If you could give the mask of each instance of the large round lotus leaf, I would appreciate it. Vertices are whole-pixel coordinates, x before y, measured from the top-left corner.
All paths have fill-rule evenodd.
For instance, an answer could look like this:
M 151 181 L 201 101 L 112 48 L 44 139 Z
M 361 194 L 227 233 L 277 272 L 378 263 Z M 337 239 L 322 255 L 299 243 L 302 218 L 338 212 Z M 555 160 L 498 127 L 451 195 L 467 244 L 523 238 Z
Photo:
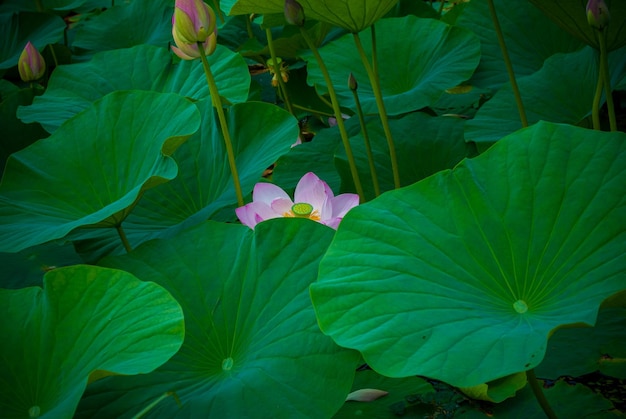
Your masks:
M 373 24 L 382 17 L 396 4 L 398 0 L 298 0 L 304 11 L 305 19 L 319 20 L 345 29 L 354 33 L 359 32 Z M 255 13 L 259 14 L 284 13 L 285 0 L 226 0 L 221 2 L 221 7 L 231 15 Z
M 184 309 L 186 337 L 182 348 L 170 361 L 152 373 L 134 377 L 108 377 L 92 384 L 87 390 L 78 409 L 77 417 L 104 418 L 133 416 L 168 391 L 177 395 L 180 405 L 172 397 L 162 400 L 147 413 L 146 417 L 165 418 L 202 416 L 220 418 L 319 418 L 330 417 L 342 404 L 349 392 L 359 357 L 357 352 L 340 348 L 319 330 L 307 289 L 316 278 L 318 264 L 334 234 L 332 229 L 309 220 L 275 219 L 258 224 L 254 232 L 243 225 L 209 222 L 199 225 L 172 239 L 150 241 L 126 256 L 108 258 L 102 263 L 127 270 L 142 279 L 154 281 L 170 291 Z
M 455 169 L 441 172 L 411 186 L 389 192 L 348 212 L 320 266 L 319 280 L 310 288 L 321 329 L 342 346 L 359 350 L 372 368 L 387 376 L 424 375 L 467 388 L 535 367 L 543 359 L 549 334 L 560 326 L 577 323 L 594 324 L 601 301 L 626 287 L 623 274 L 626 269 L 626 134 L 598 132 L 570 126 L 543 122 L 504 138 L 478 157 L 462 161 Z
M 45 276 L 43 289 L 35 287 L 12 290 L 0 290 L 0 306 L 4 307 L 0 325 L 0 405 L 3 418 L 25 418 L 30 417 L 71 418 L 91 373 L 97 370 L 120 374 L 134 374 L 147 373 L 166 362 L 182 345 L 184 334 L 183 310 L 167 291 L 154 283 L 142 282 L 127 272 L 91 266 L 79 265 L 50 271 Z
M 18 117 L 25 123 L 40 122 L 49 133 L 55 131 L 62 123 L 107 94 L 119 90 L 140 90 L 177 93 L 198 100 L 210 97 L 208 87 L 200 60 L 182 61 L 177 64 L 172 64 L 172 54 L 165 49 L 149 45 L 141 45 L 136 47 L 102 52 L 95 55 L 91 61 L 85 63 L 60 66 L 56 68 L 51 77 L 45 93 L 34 100 L 32 106 L 26 106 L 18 108 Z M 242 56 L 218 45 L 214 54 L 208 57 L 221 96 L 234 103 L 247 101 L 250 80 L 250 75 L 246 64 Z
M 480 56 L 480 44 L 478 38 L 466 29 L 451 26 L 436 20 L 407 16 L 402 18 L 390 18 L 381 20 L 376 26 L 378 60 L 381 87 L 386 110 L 389 115 L 398 115 L 433 105 L 445 89 L 456 86 L 469 78 L 478 64 Z M 373 114 L 378 112 L 373 91 L 366 71 L 358 54 L 352 34 L 348 34 L 323 46 L 319 51 L 327 66 L 341 106 L 355 109 L 353 94 L 348 85 L 348 75 L 352 72 L 358 83 L 358 90 L 363 112 Z M 326 83 L 317 63 L 309 51 L 302 56 L 308 61 L 308 83 L 326 89 Z M 371 54 L 371 30 L 365 30 L 359 35 L 366 53 Z
M 0 69 L 6 69 L 17 65 L 19 57 L 29 40 L 37 49 L 42 50 L 48 44 L 54 43 L 63 37 L 63 32 L 65 28 L 65 23 L 60 17 L 48 14 L 38 13 L 23 12 L 21 13 L 10 13 L 0 14 Z
M 54 239 L 61 238 L 77 227 L 92 225 L 103 227 L 114 227 L 122 221 L 145 190 L 165 181 L 173 179 L 177 174 L 177 165 L 169 155 L 200 127 L 200 117 L 196 107 L 186 99 L 174 94 L 132 91 L 111 93 L 70 120 L 48 138 L 37 142 L 9 157 L 0 186 L 0 251 L 13 252 Z
M 122 225 L 133 248 L 151 238 L 172 236 L 189 227 L 215 217 L 219 210 L 237 203 L 234 186 L 228 162 L 223 138 L 217 117 L 209 100 L 195 103 L 203 116 L 200 130 L 172 155 L 179 167 L 179 173 L 176 179 L 146 192 Z M 267 167 L 288 151 L 299 135 L 297 122 L 291 114 L 274 105 L 258 102 L 247 102 L 234 105 L 228 109 L 226 115 L 231 136 L 234 146 L 238 173 L 244 195 L 249 194 Z M 77 247 L 84 253 L 97 252 L 87 258 L 94 261 L 116 248 L 118 253 L 126 253 L 115 231 L 101 229 L 86 236 L 87 231 L 77 231 L 73 238 L 89 239 L 81 243 Z M 230 208 L 228 221 L 236 218 L 234 210 Z
M 505 39 L 507 50 L 517 78 L 532 74 L 541 69 L 546 59 L 559 52 L 572 52 L 581 48 L 584 44 L 560 28 L 536 8 L 527 0 L 493 0 Z M 471 78 L 472 84 L 482 87 L 496 89 L 509 80 L 508 76 L 489 9 L 489 1 L 470 1 L 464 9 L 455 24 L 471 30 L 480 38 L 481 52 L 480 64 Z
M 175 3 L 170 0 L 152 0 L 148 3 L 144 1 L 119 1 L 114 5 L 103 12 L 83 22 L 76 30 L 75 37 L 72 43 L 73 47 L 95 52 L 125 48 L 143 44 L 158 45 L 166 45 L 172 41 L 172 17 Z
M 589 45 L 599 49 L 599 45 L 595 30 L 587 23 L 586 6 L 587 1 L 581 0 L 528 0 L 559 25 L 569 32 Z M 608 7 L 611 17 L 610 23 L 606 29 L 607 45 L 609 50 L 613 50 L 626 45 L 626 3 L 622 0 L 604 0 Z
M 518 84 L 529 123 L 534 123 L 542 120 L 560 123 L 577 124 L 591 113 L 598 75 L 597 53 L 589 46 L 578 51 L 566 54 L 557 54 L 547 59 L 542 69 L 531 75 L 519 79 Z M 474 118 L 465 124 L 465 140 L 475 142 L 482 148 L 521 128 L 521 124 L 516 103 L 510 83 L 507 83 L 495 96 L 481 107 Z M 626 47 L 609 55 L 609 65 L 612 76 L 612 85 L 616 84 L 623 74 L 623 69 L 626 64 Z

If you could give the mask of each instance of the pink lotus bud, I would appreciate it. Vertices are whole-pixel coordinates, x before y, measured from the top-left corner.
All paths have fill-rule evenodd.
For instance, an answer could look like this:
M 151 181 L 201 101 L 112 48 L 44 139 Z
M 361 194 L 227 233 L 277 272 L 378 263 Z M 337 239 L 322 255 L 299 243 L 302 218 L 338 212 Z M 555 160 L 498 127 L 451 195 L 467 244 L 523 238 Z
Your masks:
M 586 7 L 587 18 L 589 25 L 599 30 L 603 30 L 609 23 L 610 19 L 610 14 L 607 6 L 604 0 L 589 0 Z
M 175 38 L 177 46 L 181 48 L 180 43 L 193 44 L 200 42 L 204 43 L 210 35 L 214 33 L 216 29 L 216 19 L 214 11 L 207 4 L 200 0 L 176 0 L 174 14 L 172 19 L 173 31 L 176 33 Z
M 18 69 L 21 79 L 26 82 L 36 81 L 44 75 L 46 67 L 44 58 L 34 46 L 31 42 L 28 42 L 19 58 L 18 65 Z
M 300 26 L 304 26 L 305 18 L 303 9 L 301 5 L 298 1 L 294 0 L 285 0 L 284 11 L 285 18 L 288 23 L 292 25 Z
M 172 32 L 175 42 L 179 47 L 171 46 L 172 51 L 179 57 L 184 60 L 192 60 L 200 57 L 200 52 L 197 43 L 189 44 L 180 41 L 176 32 Z M 202 43 L 205 56 L 211 55 L 215 51 L 217 43 L 217 31 L 216 31 L 210 35 L 203 44 Z

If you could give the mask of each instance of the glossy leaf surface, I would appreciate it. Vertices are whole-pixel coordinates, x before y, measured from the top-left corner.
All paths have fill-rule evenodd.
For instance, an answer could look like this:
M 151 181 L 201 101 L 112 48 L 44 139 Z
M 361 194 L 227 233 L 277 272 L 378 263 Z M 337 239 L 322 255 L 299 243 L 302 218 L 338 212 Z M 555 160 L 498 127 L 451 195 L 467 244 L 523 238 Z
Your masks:
M 626 136 L 621 133 L 601 133 L 579 128 L 543 122 L 502 139 L 481 156 L 461 162 L 455 169 L 437 174 L 406 188 L 395 190 L 352 210 L 344 219 L 333 242 L 321 264 L 319 280 L 310 287 L 320 327 L 340 345 L 361 350 L 367 363 L 379 372 L 391 376 L 425 375 L 461 387 L 473 386 L 535 367 L 544 357 L 549 334 L 560 326 L 577 323 L 594 324 L 600 302 L 623 288 L 623 273 L 626 266 L 625 244 L 626 220 Z

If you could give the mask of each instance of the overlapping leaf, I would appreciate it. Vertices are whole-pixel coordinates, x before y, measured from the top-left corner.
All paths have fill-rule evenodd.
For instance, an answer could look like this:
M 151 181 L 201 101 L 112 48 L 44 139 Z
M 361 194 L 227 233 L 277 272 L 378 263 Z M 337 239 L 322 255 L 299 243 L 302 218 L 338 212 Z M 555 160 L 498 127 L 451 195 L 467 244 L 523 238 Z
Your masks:
M 408 16 L 401 18 L 390 18 L 382 20 L 376 25 L 378 60 L 381 87 L 387 114 L 396 115 L 420 109 L 432 105 L 445 90 L 463 82 L 469 78 L 478 64 L 480 55 L 480 45 L 478 39 L 470 31 L 435 20 Z M 353 73 L 358 83 L 358 93 L 364 113 L 378 113 L 374 93 L 351 33 L 321 47 L 319 51 L 327 66 L 341 106 L 355 109 L 353 94 L 348 85 L 349 74 Z M 326 84 L 322 73 L 311 53 L 304 53 L 304 57 L 308 62 L 308 82 L 325 90 Z M 371 51 L 371 30 L 364 30 L 360 37 L 365 51 Z
M 409 187 L 390 192 L 349 212 L 320 266 L 320 278 L 310 289 L 321 328 L 342 346 L 359 349 L 373 369 L 388 376 L 426 375 L 460 387 L 473 386 L 537 366 L 544 357 L 548 335 L 559 326 L 578 323 L 594 324 L 601 300 L 624 288 L 623 273 L 626 268 L 626 164 L 626 134 L 600 132 L 543 122 L 499 141 L 480 157 L 460 163 L 454 170 L 439 173 Z
M 122 221 L 144 191 L 177 175 L 177 165 L 169 155 L 192 134 L 197 130 L 200 124 L 200 117 L 195 105 L 176 94 L 128 91 L 111 93 L 66 123 L 49 138 L 39 141 L 9 158 L 0 187 L 0 251 L 13 252 L 51 240 L 63 237 L 73 229 L 83 226 L 115 227 Z
M 57 269 L 47 273 L 44 279 L 44 288 L 34 287 L 15 290 L 0 290 L 0 305 L 4 308 L 0 325 L 0 409 L 4 418 L 44 417 L 71 418 L 91 373 L 96 369 L 121 374 L 147 373 L 166 362 L 182 345 L 184 334 L 183 311 L 168 292 L 158 285 L 141 281 L 126 272 L 83 265 Z
M 172 64 L 172 54 L 163 48 L 147 45 L 141 45 L 136 47 L 103 52 L 95 55 L 93 59 L 86 63 L 61 66 L 54 71 L 45 94 L 36 98 L 31 106 L 18 109 L 18 117 L 26 123 L 40 122 L 48 132 L 54 132 L 63 122 L 89 106 L 93 102 L 109 93 L 119 90 L 140 90 L 177 93 L 198 100 L 209 98 L 209 92 L 201 62 L 197 60 Z M 250 76 L 245 62 L 241 56 L 220 45 L 209 58 L 221 96 L 234 103 L 242 102 L 247 99 L 250 82 Z
M 236 203 L 233 181 L 218 120 L 209 100 L 195 103 L 203 116 L 200 130 L 182 147 L 173 156 L 179 167 L 179 174 L 176 179 L 146 192 L 123 224 L 127 236 L 133 247 L 151 238 L 172 236 L 189 227 L 215 217 L 218 210 Z M 249 194 L 266 169 L 296 141 L 298 133 L 297 121 L 287 112 L 273 105 L 259 102 L 249 102 L 233 105 L 227 112 L 228 125 L 234 146 L 237 166 L 243 193 Z M 96 260 L 103 255 L 113 252 L 125 252 L 115 231 L 109 229 L 92 232 L 80 231 L 74 234 L 73 239 L 88 239 L 78 247 L 82 252 L 90 254 L 89 259 Z M 230 210 L 227 222 L 235 218 L 234 210 Z
M 295 417 L 330 417 L 343 403 L 353 380 L 358 354 L 338 347 L 319 331 L 308 293 L 308 286 L 316 279 L 318 263 L 333 236 L 333 230 L 310 220 L 292 219 L 274 219 L 259 224 L 254 232 L 242 225 L 206 222 L 170 240 L 157 240 L 147 243 L 127 256 L 108 258 L 104 264 L 127 270 L 142 279 L 154 281 L 170 291 L 182 306 L 185 315 L 186 337 L 182 348 L 171 360 L 153 373 L 135 377 L 109 377 L 92 384 L 80 404 L 77 417 L 104 418 L 134 415 L 167 391 L 174 392 L 181 403 L 180 407 L 172 397 L 161 401 L 147 413 L 147 417 L 191 417 L 201 412 L 206 417 L 237 418 L 251 416 L 258 418 Z

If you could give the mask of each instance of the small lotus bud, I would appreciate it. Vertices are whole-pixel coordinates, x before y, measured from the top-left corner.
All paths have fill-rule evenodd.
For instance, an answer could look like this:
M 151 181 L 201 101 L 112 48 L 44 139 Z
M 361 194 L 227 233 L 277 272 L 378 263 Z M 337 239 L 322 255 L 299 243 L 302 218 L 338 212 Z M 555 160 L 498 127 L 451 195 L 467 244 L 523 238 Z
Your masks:
M 350 90 L 355 91 L 358 89 L 358 84 L 352 72 L 349 75 L 348 81 L 348 85 L 350 89 Z
M 588 0 L 587 4 L 586 9 L 587 18 L 589 25 L 599 30 L 603 30 L 609 23 L 610 19 L 610 14 L 607 6 L 604 0 Z
M 172 20 L 173 27 L 177 34 L 177 38 L 182 42 L 188 44 L 194 44 L 198 42 L 204 43 L 209 36 L 215 31 L 216 23 L 215 13 L 208 5 L 201 0 L 176 0 L 174 14 Z
M 284 12 L 286 21 L 290 24 L 302 27 L 305 21 L 304 11 L 301 5 L 298 1 L 294 0 L 285 0 Z
M 44 75 L 46 67 L 45 61 L 43 57 L 30 41 L 28 42 L 21 54 L 18 63 L 18 69 L 21 79 L 26 82 L 30 82 L 38 80 Z

